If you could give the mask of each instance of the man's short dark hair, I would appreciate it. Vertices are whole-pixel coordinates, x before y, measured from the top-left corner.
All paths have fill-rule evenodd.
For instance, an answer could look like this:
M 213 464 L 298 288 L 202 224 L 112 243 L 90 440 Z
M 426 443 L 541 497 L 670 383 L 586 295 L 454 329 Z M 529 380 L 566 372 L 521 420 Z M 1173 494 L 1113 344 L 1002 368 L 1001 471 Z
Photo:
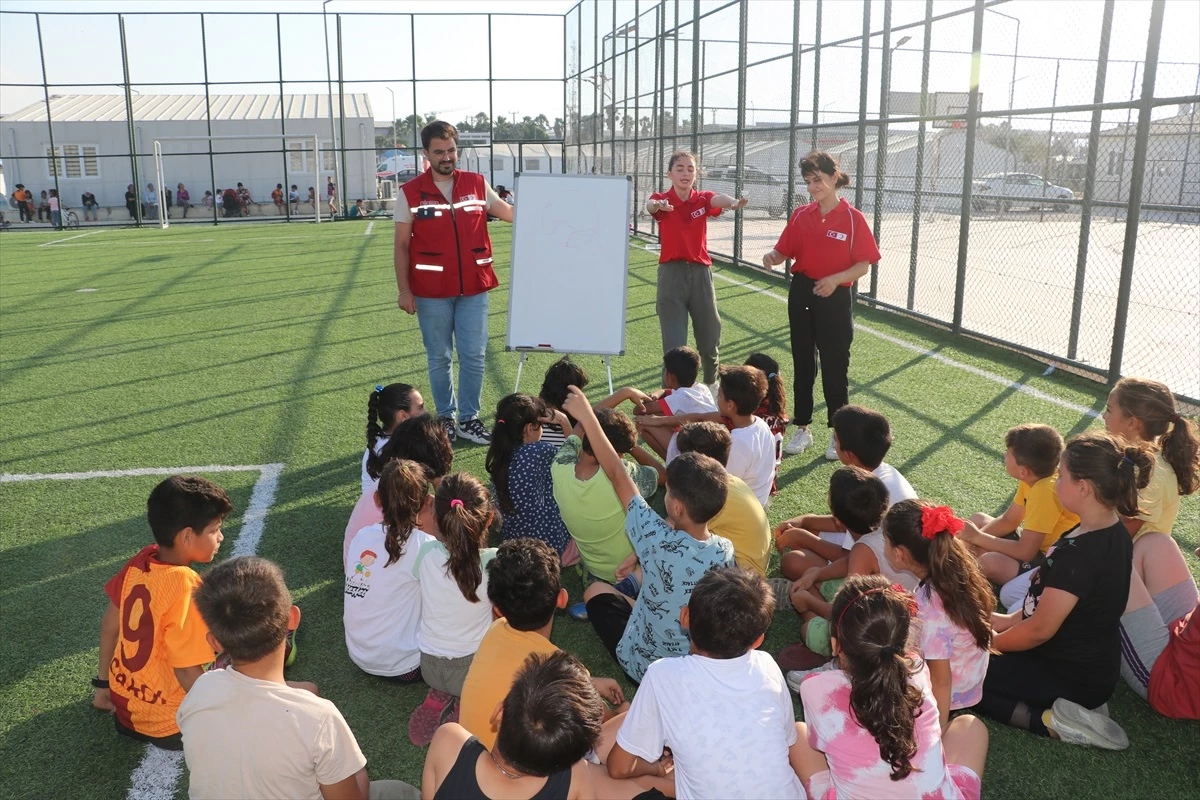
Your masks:
M 604 434 L 614 449 L 620 456 L 632 451 L 636 445 L 638 436 L 636 428 L 631 418 L 620 410 L 605 408 L 595 408 L 594 412 Z M 585 436 L 582 442 L 582 450 L 590 455 L 594 454 L 591 445 L 590 439 Z
M 666 353 L 663 358 L 664 371 L 674 377 L 681 387 L 689 387 L 695 384 L 700 370 L 701 362 L 698 352 L 692 348 L 687 346 L 675 347 Z
M 257 556 L 239 556 L 221 563 L 207 573 L 202 584 L 194 590 L 193 596 L 197 609 L 212 635 L 236 664 L 256 662 L 278 649 L 286 637 L 292 603 L 281 569 L 271 561 Z
M 554 616 L 561 587 L 560 559 L 556 551 L 543 541 L 527 537 L 503 541 L 487 568 L 488 580 L 487 594 L 490 601 L 506 618 L 510 626 L 521 631 L 534 631 L 546 625 Z
M 422 145 L 425 150 L 430 149 L 433 139 L 444 139 L 453 140 L 457 146 L 458 136 L 458 132 L 455 126 L 444 121 L 438 120 L 428 124 L 423 128 L 421 133 Z
M 199 476 L 177 475 L 163 480 L 152 490 L 147 501 L 147 519 L 155 540 L 162 547 L 173 547 L 178 534 L 187 527 L 198 533 L 214 521 L 222 519 L 232 511 L 232 504 L 225 490 L 213 482 Z
M 718 423 L 709 421 L 688 423 L 681 427 L 677 435 L 676 444 L 679 453 L 696 452 L 707 456 L 715 460 L 723 466 L 727 465 L 732 443 L 731 435 L 726 427 Z
M 728 475 L 722 465 L 714 459 L 696 452 L 679 455 L 668 464 L 666 484 L 670 495 L 681 502 L 688 517 L 694 524 L 704 524 L 718 514 L 725 505 L 728 489 Z
M 1064 446 L 1063 438 L 1053 427 L 1041 424 L 1022 424 L 1007 431 L 1005 438 L 1005 447 L 1012 450 L 1014 459 L 1018 465 L 1028 468 L 1040 479 L 1053 475 L 1057 470 Z
M 843 466 L 834 472 L 830 477 L 829 500 L 831 513 L 852 533 L 860 536 L 868 534 L 880 526 L 889 504 L 889 495 L 885 484 L 870 471 L 856 466 Z
M 402 421 L 396 426 L 380 453 L 379 462 L 383 464 L 395 459 L 405 459 L 414 461 L 425 467 L 430 480 L 450 474 L 454 455 L 453 449 L 445 429 L 438 418 L 429 414 L 421 414 Z
M 574 656 L 564 651 L 530 655 L 516 676 L 502 706 L 502 717 L 495 746 L 503 758 L 526 775 L 542 777 L 569 769 L 595 747 L 602 734 L 603 704 L 583 664 Z
M 691 640 L 704 655 L 718 659 L 730 659 L 739 657 L 749 651 L 759 636 L 764 635 L 772 621 L 775 608 L 775 598 L 762 577 L 756 573 L 734 566 L 710 569 L 695 586 L 688 602 L 689 616 L 689 633 Z
M 752 415 L 758 410 L 766 396 L 768 388 L 766 376 L 760 369 L 751 366 L 739 365 L 722 367 L 720 371 L 720 390 L 726 400 L 733 402 L 739 415 Z
M 887 418 L 879 412 L 857 405 L 846 405 L 836 411 L 831 422 L 840 448 L 856 456 L 863 466 L 870 470 L 874 470 L 882 463 L 892 444 L 892 435 Z

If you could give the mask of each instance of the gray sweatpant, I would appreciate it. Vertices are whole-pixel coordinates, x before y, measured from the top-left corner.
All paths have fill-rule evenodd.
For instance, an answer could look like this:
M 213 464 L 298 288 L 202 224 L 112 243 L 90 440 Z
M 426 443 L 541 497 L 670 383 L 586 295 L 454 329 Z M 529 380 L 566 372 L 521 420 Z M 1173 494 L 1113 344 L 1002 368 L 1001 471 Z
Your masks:
M 690 317 L 696 340 L 696 348 L 701 357 L 704 384 L 711 384 L 717 379 L 721 322 L 717 307 L 711 267 L 679 260 L 659 264 L 658 274 L 656 311 L 659 317 L 664 354 L 672 349 L 688 344 L 688 321 Z

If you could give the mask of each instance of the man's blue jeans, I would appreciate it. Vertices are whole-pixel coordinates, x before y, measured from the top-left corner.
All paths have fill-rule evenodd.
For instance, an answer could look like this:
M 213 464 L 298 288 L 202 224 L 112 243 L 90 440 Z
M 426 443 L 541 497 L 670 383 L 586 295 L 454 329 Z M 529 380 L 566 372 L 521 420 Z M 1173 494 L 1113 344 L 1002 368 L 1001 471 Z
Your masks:
M 453 417 L 457 413 L 458 420 L 463 422 L 479 416 L 488 334 L 488 292 L 474 295 L 445 298 L 416 298 L 417 317 L 426 351 L 430 385 L 438 417 Z M 459 370 L 456 396 L 452 375 L 452 350 L 456 347 L 458 352 Z

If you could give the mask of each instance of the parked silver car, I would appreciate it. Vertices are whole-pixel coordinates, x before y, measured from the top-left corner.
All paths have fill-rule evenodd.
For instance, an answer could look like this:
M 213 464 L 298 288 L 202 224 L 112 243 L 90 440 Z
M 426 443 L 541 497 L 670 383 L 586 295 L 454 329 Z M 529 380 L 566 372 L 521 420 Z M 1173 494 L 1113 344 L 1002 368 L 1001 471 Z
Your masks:
M 786 199 L 787 191 L 786 180 L 778 178 L 754 166 L 744 165 L 743 170 L 742 194 L 748 195 L 750 207 L 767 211 L 772 218 L 779 218 L 787 212 Z M 738 168 L 733 165 L 707 168 L 701 185 L 704 189 L 736 197 L 735 187 Z
M 996 173 L 984 176 L 973 181 L 972 209 L 977 211 L 988 210 L 1004 211 L 1017 206 L 1033 208 L 1054 207 L 1066 207 L 1067 201 L 1074 200 L 1074 192 L 1068 188 L 1052 184 L 1039 175 L 1028 173 Z

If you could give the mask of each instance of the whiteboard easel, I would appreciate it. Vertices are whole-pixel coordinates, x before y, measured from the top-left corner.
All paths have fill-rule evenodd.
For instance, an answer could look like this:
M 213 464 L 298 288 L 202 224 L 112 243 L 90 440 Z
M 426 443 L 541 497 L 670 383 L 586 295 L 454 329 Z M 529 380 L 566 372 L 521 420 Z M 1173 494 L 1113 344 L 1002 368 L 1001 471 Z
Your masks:
M 520 352 L 516 383 L 517 387 L 529 352 L 548 352 L 601 355 L 604 360 L 612 393 L 611 356 L 624 353 L 631 196 L 631 179 L 626 176 L 571 175 L 526 173 L 518 176 L 515 191 L 520 200 L 514 220 L 506 350 Z

